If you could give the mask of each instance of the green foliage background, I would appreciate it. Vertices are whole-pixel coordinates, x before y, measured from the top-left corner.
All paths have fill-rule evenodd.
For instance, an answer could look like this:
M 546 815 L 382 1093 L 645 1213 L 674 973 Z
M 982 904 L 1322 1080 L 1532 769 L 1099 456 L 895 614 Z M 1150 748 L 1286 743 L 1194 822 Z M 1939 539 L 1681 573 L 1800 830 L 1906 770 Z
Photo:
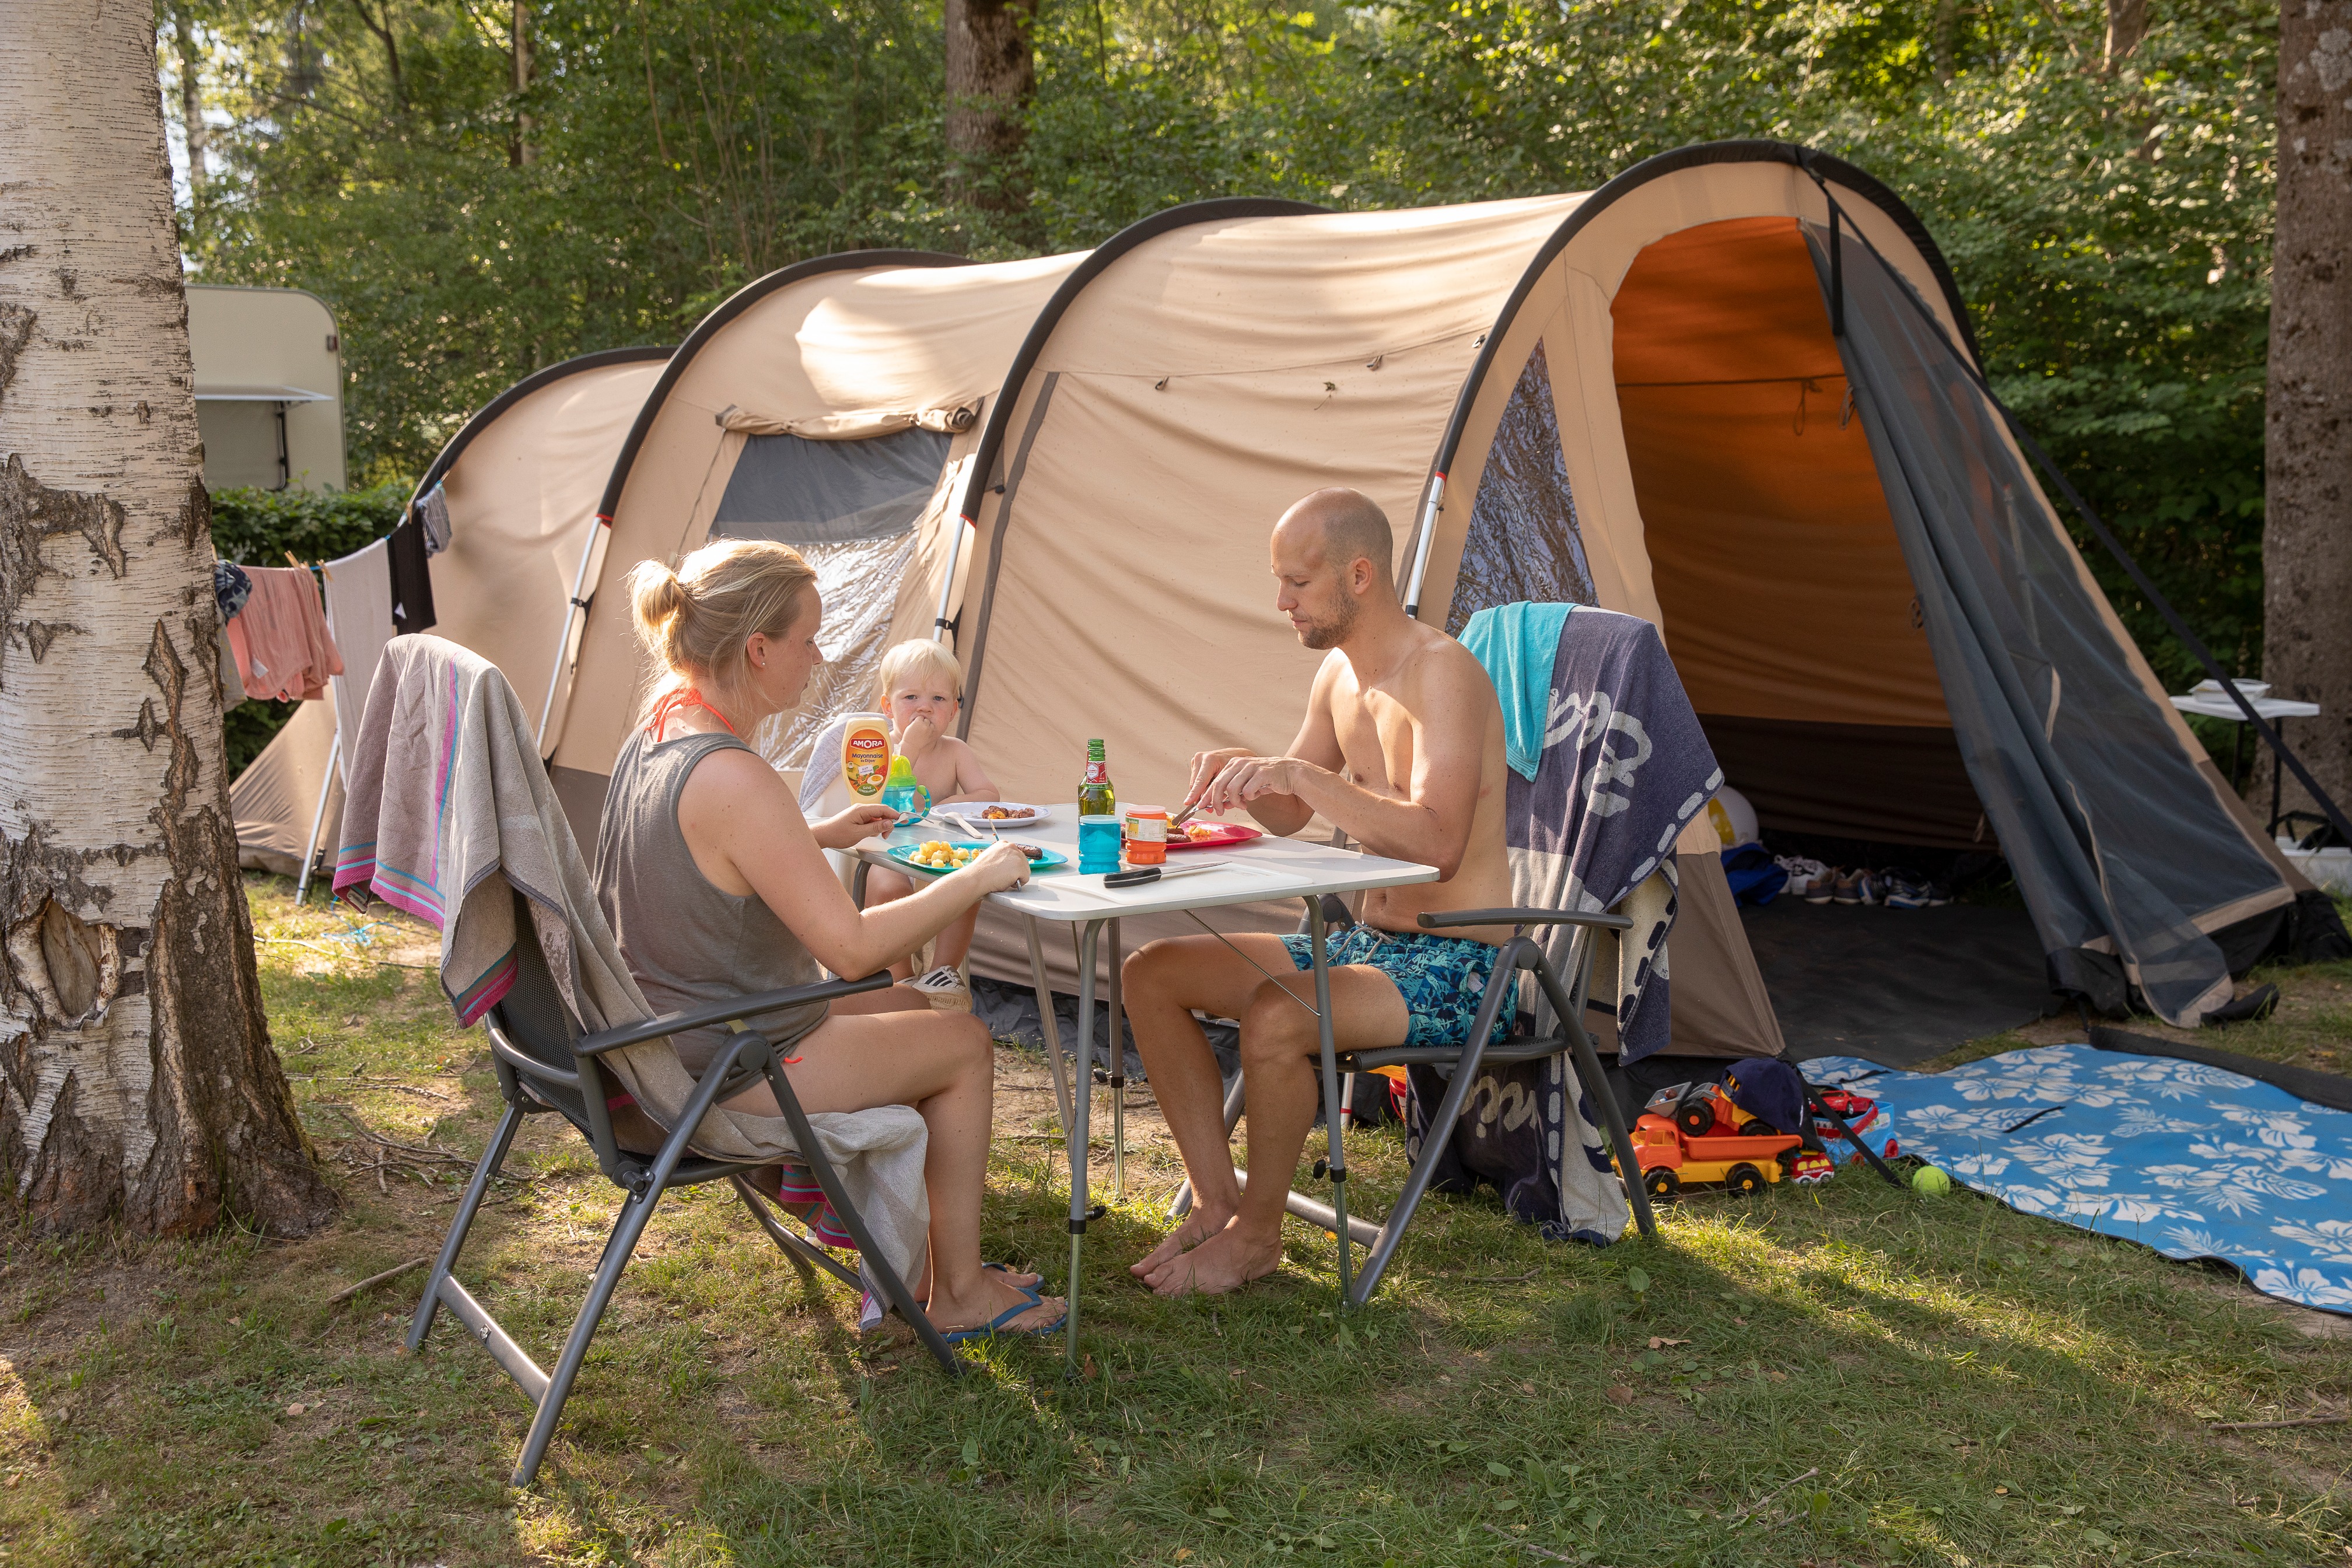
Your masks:
M 334 304 L 345 333 L 352 472 L 373 483 L 415 474 L 471 410 L 535 367 L 602 346 L 674 340 L 733 288 L 798 258 L 858 246 L 908 246 L 996 258 L 1083 247 L 1170 203 L 1213 195 L 1280 194 L 1346 207 L 1428 204 L 1592 187 L 1642 157 L 1696 141 L 1752 135 L 1810 142 L 1869 168 L 1916 206 L 1951 259 L 2000 390 L 2108 515 L 2189 621 L 2227 660 L 2259 668 L 2263 395 L 2272 196 L 2273 7 L 2246 0 L 2152 0 L 2147 38 L 2116 68 L 2102 59 L 2105 10 L 2074 0 L 1424 0 L 1292 11 L 1247 0 L 1048 0 L 1039 24 L 1039 87 L 1024 166 L 999 174 L 1024 199 L 1013 216 L 978 215 L 945 200 L 940 11 L 929 0 L 560 0 L 536 10 L 536 82 L 512 91 L 506 0 L 181 0 L 201 21 L 216 175 L 186 215 L 186 246 L 207 280 L 304 286 Z M 2095 547 L 2086 552 L 2168 682 L 2194 679 L 2189 659 Z M 534 162 L 514 162 L 516 115 L 531 116 Z

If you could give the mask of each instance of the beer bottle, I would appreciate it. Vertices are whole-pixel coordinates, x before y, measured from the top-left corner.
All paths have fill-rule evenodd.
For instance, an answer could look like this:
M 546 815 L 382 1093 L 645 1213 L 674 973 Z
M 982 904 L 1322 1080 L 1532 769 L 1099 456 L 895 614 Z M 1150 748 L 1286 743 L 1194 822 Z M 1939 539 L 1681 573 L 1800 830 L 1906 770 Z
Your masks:
M 1077 810 L 1080 816 L 1108 816 L 1117 815 L 1116 794 L 1108 772 L 1104 742 L 1098 738 L 1087 742 L 1087 759 L 1084 777 L 1077 795 Z

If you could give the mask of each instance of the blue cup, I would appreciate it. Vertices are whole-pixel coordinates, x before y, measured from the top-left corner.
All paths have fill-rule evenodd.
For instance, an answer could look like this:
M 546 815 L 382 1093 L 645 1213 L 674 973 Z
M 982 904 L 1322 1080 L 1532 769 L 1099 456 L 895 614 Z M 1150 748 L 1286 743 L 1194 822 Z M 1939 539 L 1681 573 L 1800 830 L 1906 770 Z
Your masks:
M 1110 873 L 1119 870 L 1122 830 L 1121 818 L 1115 815 L 1081 816 L 1078 820 L 1079 870 L 1081 874 Z

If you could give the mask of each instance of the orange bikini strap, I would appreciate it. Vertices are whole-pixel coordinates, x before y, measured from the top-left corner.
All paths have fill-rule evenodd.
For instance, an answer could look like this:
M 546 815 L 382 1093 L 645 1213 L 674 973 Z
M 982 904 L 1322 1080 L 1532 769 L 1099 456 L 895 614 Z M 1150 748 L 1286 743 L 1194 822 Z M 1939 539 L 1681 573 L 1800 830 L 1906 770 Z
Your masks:
M 740 736 L 726 717 L 711 705 L 691 686 L 682 686 L 670 691 L 658 700 L 649 719 L 647 732 L 657 741 L 669 720 L 679 710 L 688 708 L 701 708 L 716 718 L 730 735 Z

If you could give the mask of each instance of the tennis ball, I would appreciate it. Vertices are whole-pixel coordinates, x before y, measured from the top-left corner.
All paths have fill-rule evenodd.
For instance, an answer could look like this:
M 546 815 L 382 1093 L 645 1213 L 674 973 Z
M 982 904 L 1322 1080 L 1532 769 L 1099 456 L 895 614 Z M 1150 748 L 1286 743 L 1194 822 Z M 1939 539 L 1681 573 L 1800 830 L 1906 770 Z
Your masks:
M 1913 1173 L 1912 1184 L 1916 1191 L 1929 1195 L 1942 1195 L 1949 1193 L 1952 1184 L 1948 1174 L 1934 1165 L 1922 1165 Z

